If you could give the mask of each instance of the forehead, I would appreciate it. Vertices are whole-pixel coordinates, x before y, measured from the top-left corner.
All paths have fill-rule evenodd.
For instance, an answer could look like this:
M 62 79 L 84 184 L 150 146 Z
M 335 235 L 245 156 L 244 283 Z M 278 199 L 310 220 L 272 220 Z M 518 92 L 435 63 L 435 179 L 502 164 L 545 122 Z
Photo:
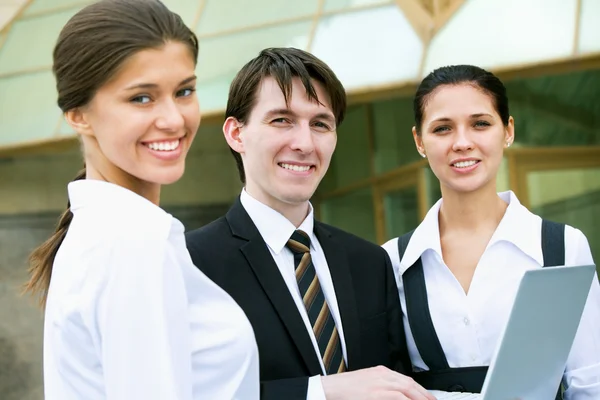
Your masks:
M 332 113 L 332 109 L 329 97 L 323 85 L 317 81 L 311 78 L 311 83 L 315 90 L 319 103 L 309 99 L 307 92 L 299 77 L 292 78 L 291 85 L 291 94 L 286 105 L 284 93 L 275 79 L 269 76 L 264 78 L 257 89 L 255 100 L 254 109 L 258 111 L 267 112 L 272 109 L 276 108 L 281 109 L 287 108 L 297 113 L 306 112 L 315 112 L 320 113 L 327 112 Z
M 107 86 L 118 86 L 126 84 L 145 83 L 156 83 L 173 81 L 178 83 L 183 79 L 187 78 L 192 74 L 195 69 L 195 64 L 194 59 L 187 45 L 177 42 L 167 42 L 162 46 L 155 48 L 150 48 L 138 51 L 127 58 L 107 84 Z
M 474 85 L 466 84 L 448 85 L 443 85 L 439 87 L 430 94 L 426 100 L 424 106 L 424 115 L 425 119 L 429 119 L 459 117 L 465 115 L 469 116 L 480 113 L 497 114 L 492 96 L 480 88 Z

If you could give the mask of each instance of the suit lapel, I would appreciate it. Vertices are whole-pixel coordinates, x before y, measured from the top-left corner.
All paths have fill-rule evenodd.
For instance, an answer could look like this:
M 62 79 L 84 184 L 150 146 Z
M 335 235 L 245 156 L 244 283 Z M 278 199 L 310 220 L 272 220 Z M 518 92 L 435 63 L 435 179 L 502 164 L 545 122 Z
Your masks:
M 311 376 L 322 374 L 321 367 L 306 327 L 299 313 L 295 303 L 281 274 L 266 244 L 238 198 L 226 216 L 232 231 L 233 235 L 248 240 L 240 248 L 257 278 L 283 323 L 302 357 Z
M 324 252 L 331 275 L 334 287 L 342 322 L 347 354 L 349 371 L 360 359 L 360 328 L 354 289 L 347 256 L 344 248 L 323 225 L 315 220 L 315 233 Z

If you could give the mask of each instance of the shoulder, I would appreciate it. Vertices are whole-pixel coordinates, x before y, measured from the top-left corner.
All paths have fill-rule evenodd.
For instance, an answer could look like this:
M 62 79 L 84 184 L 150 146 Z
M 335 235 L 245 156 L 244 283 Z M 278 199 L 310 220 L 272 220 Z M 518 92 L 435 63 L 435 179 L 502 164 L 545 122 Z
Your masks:
M 594 264 L 588 240 L 584 233 L 580 230 L 569 225 L 565 225 L 565 261 L 566 265 L 575 265 Z
M 367 240 L 350 233 L 343 230 L 327 224 L 319 222 L 315 222 L 318 226 L 326 231 L 351 254 L 363 254 L 366 256 L 373 256 L 386 257 L 387 252 L 380 246 Z
M 231 231 L 229 225 L 225 217 L 223 216 L 214 221 L 199 228 L 186 232 L 185 235 L 187 246 L 197 247 L 207 240 L 216 241 L 226 236 L 231 236 Z

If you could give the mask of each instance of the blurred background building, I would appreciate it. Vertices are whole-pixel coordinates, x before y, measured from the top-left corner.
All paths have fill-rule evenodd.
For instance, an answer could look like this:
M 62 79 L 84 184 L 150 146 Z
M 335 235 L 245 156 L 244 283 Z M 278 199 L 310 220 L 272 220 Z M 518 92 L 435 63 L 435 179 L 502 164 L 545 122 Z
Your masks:
M 516 144 L 506 151 L 497 190 L 513 190 L 524 204 L 543 217 L 572 224 L 586 233 L 596 259 L 600 257 L 600 0 L 164 0 L 199 36 L 198 90 L 204 119 L 188 159 L 186 175 L 180 182 L 163 190 L 162 204 L 191 230 L 223 214 L 241 190 L 236 169 L 221 132 L 228 85 L 239 68 L 266 46 L 292 46 L 310 51 L 330 65 L 347 89 L 351 103 L 346 120 L 338 130 L 338 146 L 329 171 L 312 203 L 321 219 L 379 244 L 414 228 L 440 195 L 438 182 L 414 147 L 412 136 L 412 96 L 420 79 L 436 67 L 452 64 L 474 64 L 496 72 L 507 85 L 511 110 L 516 122 Z M 57 106 L 50 54 L 62 25 L 77 11 L 92 0 L 0 0 L 0 398 L 4 400 L 42 400 L 41 354 L 42 313 L 29 301 L 19 296 L 19 286 L 26 278 L 26 254 L 49 235 L 66 203 L 66 185 L 82 165 L 77 138 L 65 122 Z

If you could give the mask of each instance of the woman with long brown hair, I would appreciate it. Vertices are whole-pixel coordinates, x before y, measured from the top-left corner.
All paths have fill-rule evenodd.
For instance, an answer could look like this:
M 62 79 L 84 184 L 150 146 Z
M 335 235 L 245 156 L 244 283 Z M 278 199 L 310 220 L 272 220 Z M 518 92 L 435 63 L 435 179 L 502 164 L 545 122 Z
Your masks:
M 244 313 L 230 297 L 194 266 L 186 249 L 183 224 L 158 207 L 161 185 L 176 182 L 183 175 L 186 156 L 200 123 L 200 112 L 195 90 L 198 43 L 193 32 L 158 0 L 102 0 L 84 8 L 71 18 L 61 32 L 54 50 L 53 70 L 57 81 L 58 103 L 67 121 L 81 139 L 86 168 L 68 186 L 69 207 L 62 216 L 55 234 L 32 253 L 30 261 L 31 278 L 26 289 L 38 295 L 45 308 L 44 351 L 45 399 L 50 400 L 85 399 L 259 399 L 258 355 L 253 331 Z

